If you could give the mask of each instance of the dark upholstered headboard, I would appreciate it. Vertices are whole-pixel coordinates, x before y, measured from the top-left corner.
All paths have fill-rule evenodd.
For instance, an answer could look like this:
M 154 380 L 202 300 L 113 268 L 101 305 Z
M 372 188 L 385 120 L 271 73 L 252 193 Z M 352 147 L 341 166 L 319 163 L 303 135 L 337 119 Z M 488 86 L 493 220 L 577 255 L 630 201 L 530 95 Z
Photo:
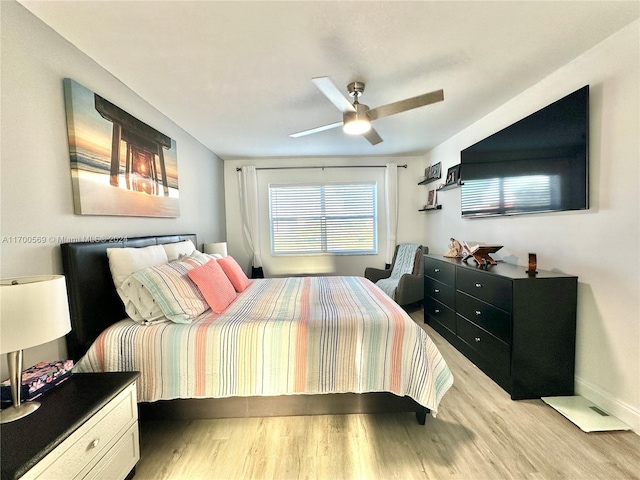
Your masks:
M 183 234 L 129 238 L 124 241 L 86 242 L 67 243 L 61 244 L 62 262 L 68 293 L 72 330 L 66 337 L 68 357 L 76 361 L 86 352 L 92 343 L 105 328 L 127 316 L 124 310 L 124 306 L 116 291 L 111 275 L 106 248 L 141 247 L 178 242 L 189 239 L 197 246 L 196 234 Z

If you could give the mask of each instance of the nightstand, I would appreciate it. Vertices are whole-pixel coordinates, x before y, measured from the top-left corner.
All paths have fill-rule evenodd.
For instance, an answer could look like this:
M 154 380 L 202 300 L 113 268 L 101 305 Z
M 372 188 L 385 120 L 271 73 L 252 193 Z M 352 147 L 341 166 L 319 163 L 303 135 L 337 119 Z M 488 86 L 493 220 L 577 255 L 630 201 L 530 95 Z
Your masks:
M 65 381 L 38 398 L 42 406 L 29 416 L 3 425 L 0 432 L 1 446 L 1 480 L 21 478 L 61 479 L 86 478 L 124 479 L 132 476 L 139 457 L 138 418 L 135 380 L 140 374 L 136 372 L 115 372 L 111 373 L 74 373 Z

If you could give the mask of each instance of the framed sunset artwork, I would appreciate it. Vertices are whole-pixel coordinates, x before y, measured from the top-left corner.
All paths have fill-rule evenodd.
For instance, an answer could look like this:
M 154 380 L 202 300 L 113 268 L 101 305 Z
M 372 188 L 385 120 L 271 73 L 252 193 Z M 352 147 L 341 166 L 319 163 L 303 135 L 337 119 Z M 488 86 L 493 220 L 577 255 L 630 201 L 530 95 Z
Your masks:
M 84 215 L 107 215 L 161 217 L 179 217 L 179 198 L 176 142 L 165 134 L 132 116 L 124 110 L 71 79 L 64 79 L 64 89 L 74 202 L 74 213 Z

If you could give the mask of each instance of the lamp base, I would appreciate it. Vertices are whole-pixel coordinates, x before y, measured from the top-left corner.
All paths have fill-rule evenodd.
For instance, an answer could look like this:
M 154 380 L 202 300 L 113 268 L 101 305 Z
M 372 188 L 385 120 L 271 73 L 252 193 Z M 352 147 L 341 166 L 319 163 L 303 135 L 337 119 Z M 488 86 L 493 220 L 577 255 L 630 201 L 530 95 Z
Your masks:
M 11 422 L 24 417 L 32 413 L 40 407 L 40 402 L 35 402 L 21 403 L 21 396 L 22 373 L 23 363 L 23 350 L 19 350 L 7 353 L 7 361 L 8 365 L 12 397 L 12 406 L 6 408 L 0 412 L 0 424 Z
M 0 424 L 8 423 L 17 420 L 26 416 L 32 413 L 40 407 L 40 403 L 33 401 L 31 402 L 22 403 L 18 406 L 11 406 L 6 408 L 0 412 Z

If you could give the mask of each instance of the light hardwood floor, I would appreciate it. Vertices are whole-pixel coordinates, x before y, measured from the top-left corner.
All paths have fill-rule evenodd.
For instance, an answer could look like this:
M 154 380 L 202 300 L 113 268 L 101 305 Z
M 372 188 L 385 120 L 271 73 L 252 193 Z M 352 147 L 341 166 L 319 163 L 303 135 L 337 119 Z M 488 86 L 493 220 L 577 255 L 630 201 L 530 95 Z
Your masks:
M 440 349 L 455 377 L 454 386 L 443 398 L 437 418 L 429 417 L 425 426 L 418 425 L 413 414 L 335 415 L 268 418 L 219 419 L 186 421 L 148 421 L 141 424 L 141 456 L 134 479 L 331 479 L 527 479 L 640 479 L 640 436 L 630 432 L 594 433 L 586 434 L 540 400 L 511 401 L 508 395 L 429 327 L 423 325 Z M 410 314 L 422 326 L 422 309 Z

